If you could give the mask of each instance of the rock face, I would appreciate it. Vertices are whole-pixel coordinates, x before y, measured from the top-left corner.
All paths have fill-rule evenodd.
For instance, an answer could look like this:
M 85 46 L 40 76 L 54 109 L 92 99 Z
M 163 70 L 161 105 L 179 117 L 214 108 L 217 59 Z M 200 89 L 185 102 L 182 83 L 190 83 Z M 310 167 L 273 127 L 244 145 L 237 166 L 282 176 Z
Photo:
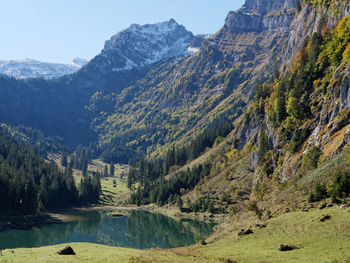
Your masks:
M 252 13 L 257 13 L 263 15 L 264 15 L 272 11 L 286 9 L 296 8 L 296 1 L 294 0 L 246 0 L 245 4 L 243 6 L 240 10 L 241 12 Z
M 43 62 L 31 59 L 16 60 L 4 61 L 0 61 L 0 73 L 19 79 L 34 78 L 41 78 L 50 79 L 60 77 L 64 75 L 71 74 L 77 71 L 89 61 L 77 58 L 68 64 L 63 64 Z
M 258 75 L 269 80 L 272 71 L 273 60 L 278 56 L 281 51 L 283 46 L 287 43 L 290 31 L 290 26 L 296 14 L 296 2 L 293 0 L 246 0 L 245 5 L 236 11 L 230 11 L 226 19 L 224 26 L 221 30 L 207 40 L 212 46 L 220 52 L 224 53 L 228 61 L 233 61 L 236 66 L 238 62 L 242 67 L 242 71 L 247 70 L 253 75 Z
M 295 11 L 296 3 L 294 0 L 282 0 L 278 1 L 268 0 L 263 1 L 259 0 L 247 0 L 244 6 L 240 9 L 236 11 L 230 12 L 226 20 L 225 26 L 235 31 L 248 32 L 260 32 L 264 31 L 279 32 L 289 32 L 290 23 L 293 19 L 295 15 Z
M 350 15 L 350 5 L 347 3 L 345 1 L 339 9 L 335 14 L 331 8 L 327 9 L 319 7 L 320 6 L 314 7 L 310 4 L 306 4 L 302 9 L 300 13 L 295 17 L 290 25 L 290 31 L 287 45 L 285 50 L 281 56 L 282 61 L 281 66 L 290 64 L 292 58 L 295 56 L 296 52 L 302 48 L 304 44 L 306 38 L 310 36 L 317 31 L 321 22 L 323 27 L 333 28 L 335 25 L 342 17 Z
M 193 34 L 180 25 L 175 20 L 171 19 L 168 21 L 155 24 L 140 25 L 134 24 L 128 28 L 111 37 L 111 39 L 105 42 L 105 46 L 100 55 L 99 55 L 91 62 L 98 68 L 105 70 L 110 70 L 114 72 L 129 70 L 142 67 L 164 60 L 185 55 L 189 52 L 189 48 L 191 43 L 194 38 Z
M 350 69 L 349 67 L 347 71 L 347 75 L 345 78 L 343 82 L 343 84 L 340 91 L 340 97 L 341 109 L 346 108 L 350 109 Z

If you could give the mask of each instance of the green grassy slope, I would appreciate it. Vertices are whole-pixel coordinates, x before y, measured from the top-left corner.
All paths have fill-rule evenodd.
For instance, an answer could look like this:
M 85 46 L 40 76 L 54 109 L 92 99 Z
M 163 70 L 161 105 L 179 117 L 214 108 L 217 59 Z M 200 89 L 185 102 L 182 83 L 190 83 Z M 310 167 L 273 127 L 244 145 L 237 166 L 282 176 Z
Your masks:
M 75 256 L 61 256 L 55 253 L 66 245 L 64 244 L 47 247 L 24 249 L 15 249 L 13 254 L 8 250 L 3 251 L 3 256 L 0 256 L 0 262 L 122 262 L 235 262 L 254 263 L 269 262 L 284 263 L 288 262 L 303 263 L 321 263 L 350 262 L 350 208 L 342 210 L 337 206 L 321 210 L 315 209 L 308 212 L 298 212 L 286 213 L 265 222 L 266 228 L 260 229 L 254 226 L 259 222 L 253 217 L 246 219 L 243 226 L 232 220 L 224 225 L 221 230 L 208 239 L 208 245 L 196 245 L 189 247 L 170 249 L 139 250 L 106 246 L 86 243 L 74 243 L 70 244 L 78 255 Z M 241 227 L 246 228 L 251 227 L 254 233 L 248 236 L 241 237 L 237 235 Z M 299 248 L 292 251 L 281 252 L 277 248 L 282 244 L 292 245 Z M 320 223 L 320 218 L 324 215 L 329 215 L 331 219 Z

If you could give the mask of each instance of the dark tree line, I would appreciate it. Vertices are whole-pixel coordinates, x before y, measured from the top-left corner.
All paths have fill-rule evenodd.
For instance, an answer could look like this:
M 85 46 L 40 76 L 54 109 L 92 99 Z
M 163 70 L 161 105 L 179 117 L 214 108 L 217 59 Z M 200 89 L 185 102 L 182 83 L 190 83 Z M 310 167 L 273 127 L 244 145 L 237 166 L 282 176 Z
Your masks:
M 47 162 L 35 152 L 27 148 L 21 146 L 12 140 L 4 136 L 0 136 L 0 195 L 2 199 L 0 203 L 0 211 L 5 211 L 9 212 L 14 211 L 23 213 L 38 210 L 44 210 L 80 204 L 84 204 L 97 201 L 100 193 L 100 185 L 98 177 L 84 178 L 78 188 L 76 187 L 72 173 L 72 169 L 68 168 L 63 173 L 59 170 L 56 164 Z
M 62 153 L 62 160 L 61 162 L 62 166 L 67 166 L 69 163 L 69 166 L 75 169 L 81 170 L 85 176 L 87 174 L 88 166 L 88 165 L 92 158 L 91 159 L 91 154 L 90 150 L 81 146 L 78 146 L 75 151 L 70 157 L 70 159 L 68 163 L 68 158 L 66 153 Z
M 190 143 L 182 147 L 177 147 L 173 146 L 164 156 L 165 157 L 152 160 L 148 160 L 143 158 L 131 167 L 128 178 L 128 187 L 131 188 L 138 181 L 143 188 L 145 182 L 152 182 L 161 177 L 166 175 L 170 172 L 170 168 L 174 166 L 182 166 L 200 156 L 208 147 L 212 147 L 215 141 L 219 137 L 226 137 L 234 128 L 232 123 L 224 120 L 220 120 L 214 124 L 211 124 L 205 131 L 201 133 Z
M 130 202 L 134 204 L 141 205 L 152 203 L 156 203 L 161 206 L 170 203 L 179 202 L 178 200 L 185 191 L 192 190 L 200 181 L 200 180 L 209 175 L 211 168 L 211 164 L 204 165 L 200 165 L 192 169 L 188 169 L 186 172 L 182 172 L 178 174 L 167 180 L 163 176 L 154 181 L 145 181 L 143 187 L 139 186 L 136 192 L 131 195 Z M 134 168 L 133 173 L 139 173 Z
M 131 203 L 142 205 L 140 204 L 156 203 L 160 206 L 170 202 L 177 202 L 181 194 L 179 189 L 192 189 L 199 181 L 210 173 L 210 164 L 203 166 L 201 165 L 185 172 L 176 175 L 167 181 L 164 176 L 171 172 L 171 167 L 178 166 L 182 166 L 200 156 L 208 147 L 212 147 L 218 137 L 226 137 L 233 129 L 233 124 L 226 120 L 220 120 L 210 125 L 191 142 L 182 147 L 173 147 L 161 158 L 150 160 L 143 158 L 138 162 L 133 165 L 129 171 L 128 180 L 128 188 L 133 189 L 138 182 L 138 189 L 131 197 Z

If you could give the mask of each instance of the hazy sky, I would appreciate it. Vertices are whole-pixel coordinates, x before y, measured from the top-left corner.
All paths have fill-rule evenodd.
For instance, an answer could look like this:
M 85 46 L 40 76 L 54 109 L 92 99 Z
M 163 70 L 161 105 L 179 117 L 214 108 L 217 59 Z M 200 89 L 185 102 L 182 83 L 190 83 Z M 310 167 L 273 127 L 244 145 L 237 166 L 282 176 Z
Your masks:
M 0 0 L 0 60 L 28 58 L 51 62 L 69 62 L 75 57 L 90 59 L 100 52 L 106 40 L 119 31 L 126 28 L 133 23 L 142 24 L 160 22 L 173 18 L 195 34 L 202 33 L 214 33 L 223 26 L 227 13 L 231 10 L 236 10 L 243 4 L 244 0 Z

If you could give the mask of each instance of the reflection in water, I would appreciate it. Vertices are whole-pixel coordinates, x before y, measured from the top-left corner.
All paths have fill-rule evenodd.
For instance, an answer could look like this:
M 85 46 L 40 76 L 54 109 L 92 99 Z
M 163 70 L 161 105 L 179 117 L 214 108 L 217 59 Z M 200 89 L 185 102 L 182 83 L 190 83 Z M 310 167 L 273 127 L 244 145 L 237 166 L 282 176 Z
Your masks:
M 110 211 L 85 211 L 83 212 L 72 212 L 71 215 L 79 216 L 78 221 L 47 225 L 39 228 L 33 228 L 29 230 L 20 230 L 16 229 L 0 232 L 0 249 L 23 247 L 34 247 L 51 245 L 69 242 L 90 242 L 115 246 L 145 249 L 154 247 L 169 248 L 194 244 L 202 238 L 206 237 L 212 233 L 213 223 L 208 223 L 195 220 L 183 219 L 177 220 L 158 214 L 154 214 L 142 211 L 131 211 L 125 216 L 117 218 L 112 217 Z

